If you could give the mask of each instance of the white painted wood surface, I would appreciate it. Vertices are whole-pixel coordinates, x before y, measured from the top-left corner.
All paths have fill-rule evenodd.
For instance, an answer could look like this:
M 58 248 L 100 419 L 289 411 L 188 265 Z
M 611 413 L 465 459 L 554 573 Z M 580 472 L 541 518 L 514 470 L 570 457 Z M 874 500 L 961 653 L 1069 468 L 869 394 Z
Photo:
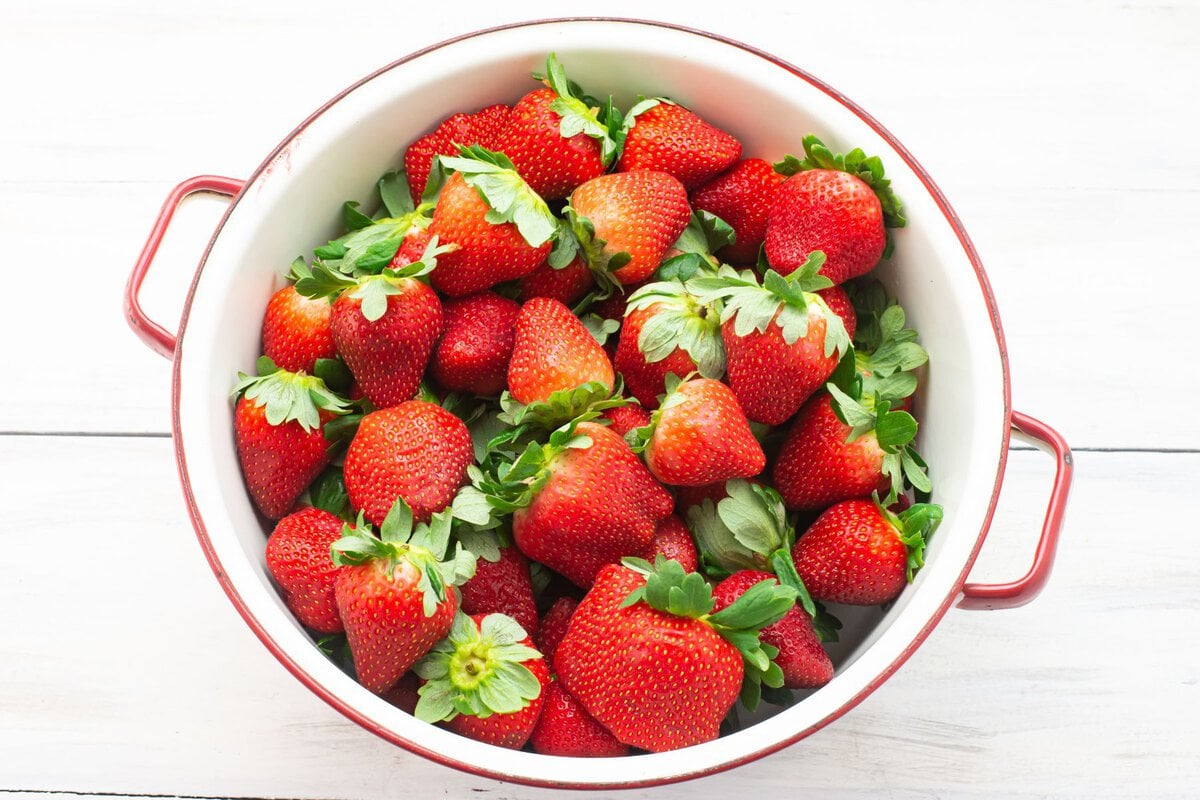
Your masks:
M 1055 576 L 1036 604 L 1004 613 L 951 612 L 900 673 L 839 722 L 776 756 L 724 775 L 622 797 L 726 797 L 736 793 L 853 798 L 1192 797 L 1200 777 L 1200 568 L 1190 501 L 1200 478 L 1200 417 L 1187 408 L 1200 385 L 1194 364 L 1195 227 L 1200 215 L 1200 163 L 1195 142 L 1200 83 L 1200 4 L 1189 2 L 858 3 L 853 13 L 812 5 L 744 5 L 736 15 L 690 3 L 641 4 L 619 0 L 591 12 L 654 17 L 721 32 L 780 55 L 827 80 L 876 115 L 928 168 L 962 216 L 987 266 L 1006 326 L 1016 406 L 1059 427 L 1078 450 L 1077 482 Z M 6 625 L 0 649 L 0 796 L 41 797 L 46 793 L 313 798 L 468 796 L 542 798 L 553 794 L 472 778 L 412 757 L 350 724 L 290 678 L 242 624 L 204 563 L 184 511 L 168 441 L 169 365 L 140 346 L 121 321 L 120 298 L 129 267 L 167 190 L 182 178 L 205 171 L 244 177 L 291 127 L 346 84 L 415 48 L 486 25 L 547 15 L 547 7 L 517 2 L 443 9 L 373 3 L 339 15 L 314 2 L 152 4 L 68 0 L 50 5 L 0 3 L 0 231 L 11 298 L 1 319 L 7 366 L 0 401 L 0 605 Z M 1011 578 L 1026 564 L 1049 487 L 1049 459 L 1021 451 L 1012 459 L 999 513 L 975 577 Z M 163 321 L 175 320 L 191 268 L 221 206 L 209 200 L 187 206 L 147 284 L 147 306 Z

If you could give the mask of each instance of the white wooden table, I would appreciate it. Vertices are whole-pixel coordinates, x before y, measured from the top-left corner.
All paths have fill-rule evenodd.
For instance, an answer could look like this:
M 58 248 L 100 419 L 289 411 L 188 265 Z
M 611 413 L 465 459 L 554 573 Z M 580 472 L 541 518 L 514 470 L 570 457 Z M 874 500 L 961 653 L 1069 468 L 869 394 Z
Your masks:
M 1195 507 L 1200 470 L 1196 324 L 1199 192 L 1200 4 L 1178 0 L 1015 2 L 987 5 L 872 0 L 847 11 L 811 4 L 741 4 L 735 14 L 682 3 L 614 2 L 562 11 L 662 18 L 720 32 L 771 51 L 826 79 L 878 117 L 921 160 L 954 204 L 982 255 L 1002 312 L 1011 359 L 1014 405 L 1057 426 L 1076 449 L 1077 478 L 1055 575 L 1035 604 L 1003 613 L 952 611 L 913 658 L 878 691 L 837 723 L 773 757 L 720 776 L 623 797 L 751 796 L 927 798 L 1195 797 L 1200 774 L 1200 526 Z M 0 795 L 364 798 L 450 796 L 549 797 L 554 794 L 466 776 L 413 757 L 351 724 L 293 680 L 244 626 L 205 565 L 184 511 L 169 440 L 169 364 L 140 345 L 121 320 L 121 293 L 128 269 L 168 188 L 201 171 L 244 177 L 293 125 L 344 85 L 415 48 L 480 27 L 547 15 L 547 7 L 523 2 L 442 5 L 364 4 L 347 14 L 313 2 L 102 3 L 63 0 L 53 4 L 0 2 L 0 237 L 8 301 L 0 319 L 5 355 L 0 408 L 0 619 Z M 1013 454 L 993 531 L 973 577 L 984 580 L 1012 578 L 1027 564 L 1049 488 L 1051 460 L 1028 449 Z M 198 201 L 185 209 L 147 286 L 147 306 L 158 319 L 175 319 L 201 245 L 222 207 Z

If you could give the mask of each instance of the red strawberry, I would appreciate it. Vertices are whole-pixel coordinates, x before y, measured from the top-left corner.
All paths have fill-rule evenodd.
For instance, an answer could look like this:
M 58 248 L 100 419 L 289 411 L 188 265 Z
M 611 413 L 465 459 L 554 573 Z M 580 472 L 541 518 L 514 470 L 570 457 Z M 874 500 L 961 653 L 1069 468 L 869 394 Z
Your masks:
M 297 499 L 329 463 L 328 444 L 323 433 L 325 423 L 336 414 L 344 414 L 349 410 L 344 400 L 328 390 L 321 379 L 301 373 L 273 369 L 258 377 L 251 377 L 241 373 L 234 393 L 242 395 L 235 407 L 234 425 L 238 452 L 247 489 L 259 510 L 270 519 L 280 519 L 291 511 Z
M 598 382 L 611 391 L 615 378 L 612 366 L 605 352 L 578 318 L 564 305 L 556 300 L 538 297 L 522 305 L 517 319 L 514 350 L 508 369 L 508 388 L 514 399 L 524 404 L 547 400 L 554 392 L 573 389 L 590 382 Z
M 447 301 L 443 308 L 444 329 L 431 359 L 430 374 L 444 389 L 481 395 L 497 395 L 505 388 L 509 361 L 513 350 L 515 325 L 520 306 L 513 301 L 490 292 Z
M 617 169 L 621 172 L 637 170 L 658 170 L 670 173 L 690 189 L 698 187 L 723 172 L 736 162 L 741 154 L 741 145 L 733 136 L 711 125 L 692 112 L 670 101 L 658 99 L 641 102 L 630 111 L 626 124 L 630 125 Z
M 596 720 L 624 743 L 658 753 L 715 739 L 720 724 L 736 700 L 745 676 L 744 662 L 756 667 L 752 680 L 765 674 L 769 664 L 757 638 L 757 630 L 781 617 L 795 602 L 795 591 L 767 582 L 753 589 L 734 605 L 713 615 L 711 591 L 700 573 L 685 573 L 676 562 L 659 560 L 652 572 L 644 561 L 640 568 L 649 575 L 618 565 L 605 566 L 580 604 L 554 658 L 559 680 Z M 744 653 L 722 634 L 739 643 Z
M 832 398 L 827 392 L 822 392 L 806 403 L 789 428 L 772 472 L 772 480 L 789 508 L 812 510 L 821 509 L 841 500 L 866 497 L 878 488 L 882 479 L 885 454 L 873 432 L 847 443 L 853 429 L 838 419 L 832 408 Z
M 337 355 L 330 328 L 331 304 L 327 299 L 312 299 L 299 294 L 293 286 L 287 286 L 275 293 L 269 301 L 264 318 L 262 331 L 263 351 L 279 368 L 294 372 L 312 373 L 316 360 L 333 358 Z
M 853 340 L 857 329 L 857 316 L 852 302 L 843 288 L 835 285 L 821 289 L 816 292 L 831 311 L 841 318 L 849 338 Z
M 629 749 L 593 718 L 579 702 L 563 689 L 560 682 L 554 680 L 547 688 L 545 701 L 541 716 L 530 740 L 534 751 L 546 755 L 577 757 L 614 757 L 628 754 Z
M 695 506 L 700 506 L 707 499 L 715 505 L 728 496 L 726 488 L 726 481 L 720 481 L 709 484 L 696 486 L 683 486 L 675 487 L 674 491 L 676 496 L 676 513 L 686 514 L 689 509 Z
M 828 281 L 814 276 L 823 261 L 819 253 L 810 257 L 805 267 L 784 278 L 770 269 L 760 283 L 752 271 L 739 272 L 724 266 L 717 277 L 698 277 L 689 282 L 707 303 L 723 298 L 722 327 L 728 383 L 750 420 L 775 426 L 789 419 L 812 393 L 827 381 L 850 342 L 842 322 L 812 290 Z
M 461 150 L 460 157 L 442 157 L 442 166 L 454 171 L 442 187 L 429 230 L 450 249 L 433 278 L 435 287 L 447 294 L 460 296 L 488 288 L 495 284 L 527 275 L 543 262 L 551 249 L 550 241 L 558 231 L 559 221 L 545 203 L 521 177 L 505 154 L 475 145 Z
M 725 372 L 725 354 L 720 335 L 720 321 L 714 310 L 696 300 L 681 281 L 674 280 L 647 284 L 630 297 L 614 360 L 614 366 L 622 376 L 628 389 L 648 409 L 658 408 L 658 399 L 666 390 L 665 382 L 668 374 L 682 378 L 696 371 L 706 378 L 720 379 Z
M 653 414 L 653 429 L 645 446 L 646 463 L 652 473 L 662 482 L 673 485 L 706 485 L 714 482 L 757 475 L 764 468 L 766 461 L 762 447 L 754 437 L 744 413 L 730 388 L 716 380 L 699 377 L 680 384 L 673 376 L 668 381 L 668 393 L 662 407 Z
M 916 332 L 905 328 L 905 314 L 899 305 L 890 305 L 878 315 L 864 318 L 869 322 L 854 362 L 859 376 L 854 382 L 837 381 L 854 395 L 833 384 L 806 403 L 789 428 L 773 468 L 772 479 L 790 509 L 820 510 L 837 501 L 864 497 L 879 489 L 893 498 L 904 493 L 906 483 L 926 493 L 933 490 L 922 460 L 912 445 L 918 426 L 906 407 L 918 381 L 912 371 L 927 362 L 928 355 L 916 341 Z
M 392 270 L 400 270 L 422 259 L 432 240 L 432 235 L 427 227 L 423 228 L 416 228 L 408 232 L 389 265 Z
M 689 222 L 691 215 L 686 189 L 677 179 L 662 171 L 641 170 L 636 172 L 601 175 L 579 186 L 571 195 L 569 217 L 573 231 L 593 273 L 611 273 L 621 284 L 628 285 L 645 281 L 657 269 Z
M 612 157 L 614 145 L 604 124 L 599 121 L 597 110 L 588 108 L 583 101 L 574 97 L 561 66 L 552 54 L 547 58 L 547 87 L 532 91 L 514 105 L 507 125 L 496 147 L 511 159 L 516 169 L 534 191 L 547 200 L 563 199 L 582 183 L 604 173 Z
M 774 660 L 784 674 L 784 687 L 791 689 L 816 688 L 824 685 L 832 679 L 834 671 L 831 660 L 814 630 L 811 618 L 797 605 L 788 610 L 782 618 L 762 629 L 760 635 L 761 642 L 774 647 L 779 651 Z M 728 606 L 752 586 L 764 580 L 777 580 L 771 573 L 742 569 L 719 583 L 713 590 L 714 609 L 718 611 Z
M 414 671 L 426 681 L 419 691 L 420 696 L 414 712 L 416 718 L 432 723 L 444 723 L 446 727 L 464 736 L 501 747 L 520 749 L 529 739 L 541 713 L 550 676 L 546 663 L 525 631 L 513 619 L 502 614 L 468 615 L 459 613 L 447 638 L 440 642 L 414 666 Z
M 623 437 L 630 431 L 650 424 L 651 418 L 650 412 L 640 405 L 630 403 L 630 404 L 609 409 L 603 412 L 602 416 L 612 421 L 609 428 L 618 435 Z
M 390 689 L 382 694 L 382 698 L 391 704 L 403 710 L 410 715 L 414 713 L 419 697 L 418 693 L 421 682 L 414 672 L 409 671 Z
M 822 251 L 827 259 L 820 273 L 837 284 L 870 271 L 885 253 L 888 245 L 885 227 L 901 227 L 905 224 L 899 201 L 892 192 L 879 158 L 866 158 L 859 148 L 846 155 L 832 153 L 813 135 L 804 138 L 806 157 L 803 161 L 790 156 L 777 167 L 792 174 L 775 192 L 770 209 L 765 239 L 765 251 L 768 261 L 776 271 L 785 275 L 802 266 L 811 252 Z
M 573 615 L 578 603 L 572 596 L 561 596 L 553 603 L 543 616 L 540 622 L 536 639 L 540 650 L 553 671 L 554 655 L 560 642 L 566 633 Z
M 732 227 L 736 235 L 736 243 L 721 248 L 716 254 L 722 262 L 737 265 L 752 266 L 756 264 L 766 231 L 769 207 L 774 191 L 784 179 L 766 160 L 756 158 L 739 161 L 730 169 L 692 192 L 692 205 L 697 210 L 704 210 L 716 215 Z
M 474 569 L 474 559 L 459 549 L 445 571 L 439 563 L 449 534 L 450 516 L 439 514 L 431 527 L 421 523 L 414 528 L 412 511 L 400 498 L 384 521 L 378 539 L 362 519 L 354 529 L 346 527 L 343 538 L 334 544 L 334 562 L 343 567 L 336 577 L 335 596 L 339 614 L 344 623 L 358 681 L 376 695 L 389 691 L 423 655 L 449 632 L 457 611 L 457 594 L 450 585 L 460 581 Z
M 583 259 L 576 255 L 564 268 L 555 268 L 548 261 L 520 280 L 521 300 L 526 301 L 536 297 L 549 297 L 570 306 L 585 296 L 596 284 L 592 273 Z
M 911 579 L 913 572 L 922 565 L 925 542 L 942 520 L 942 508 L 936 505 L 917 504 L 898 515 L 882 509 L 873 500 L 850 500 L 836 504 L 825 511 L 796 542 L 792 552 L 795 568 L 814 599 L 856 605 L 878 605 L 894 599 Z
M 411 506 L 417 519 L 423 522 L 449 505 L 463 481 L 474 456 L 470 434 L 465 424 L 450 412 L 432 403 L 414 400 L 368 414 L 362 420 L 345 456 L 344 467 L 345 484 L 353 507 L 362 511 L 371 522 L 380 524 L 398 496 Z
M 556 430 L 542 448 L 531 448 L 504 473 L 487 475 L 480 487 L 503 507 L 513 509 L 513 534 L 517 545 L 529 558 L 542 563 L 582 587 L 588 587 L 602 566 L 619 561 L 624 555 L 644 553 L 653 539 L 657 522 L 671 512 L 672 500 L 622 438 L 605 427 L 589 421 Z
M 514 546 L 510 544 L 498 548 L 498 559 L 491 560 L 481 552 L 477 562 L 475 575 L 461 587 L 461 607 L 464 613 L 475 615 L 480 614 L 500 613 L 515 619 L 531 637 L 537 634 L 539 621 L 534 597 L 529 563 L 523 554 Z
M 457 113 L 442 121 L 434 131 L 414 141 L 405 152 L 404 159 L 405 171 L 414 205 L 419 205 L 426 187 L 434 157 L 458 155 L 461 146 L 479 145 L 492 150 L 498 149 L 499 135 L 507 125 L 510 109 L 505 105 L 497 103 L 472 114 Z
M 340 633 L 344 627 L 338 614 L 334 593 L 335 578 L 340 568 L 334 565 L 330 557 L 330 546 L 342 537 L 343 521 L 325 510 L 309 507 L 288 515 L 279 521 L 268 539 L 266 550 L 266 562 L 269 571 L 282 590 L 287 606 L 302 624 L 320 634 Z
M 343 288 L 333 306 L 331 325 L 336 347 L 362 391 L 375 407 L 384 408 L 411 399 L 415 394 L 443 324 L 442 305 L 435 292 L 418 278 L 436 265 L 437 249 L 428 249 L 423 259 L 398 270 L 385 269 L 381 274 L 365 276 Z M 348 280 L 325 268 L 315 265 L 312 272 L 327 282 L 324 288 L 314 288 L 313 293 L 336 291 L 339 283 Z
M 679 562 L 685 572 L 696 572 L 699 566 L 697 550 L 689 529 L 679 516 L 672 514 L 659 522 L 650 548 L 644 556 L 648 562 L 653 562 L 658 555 Z

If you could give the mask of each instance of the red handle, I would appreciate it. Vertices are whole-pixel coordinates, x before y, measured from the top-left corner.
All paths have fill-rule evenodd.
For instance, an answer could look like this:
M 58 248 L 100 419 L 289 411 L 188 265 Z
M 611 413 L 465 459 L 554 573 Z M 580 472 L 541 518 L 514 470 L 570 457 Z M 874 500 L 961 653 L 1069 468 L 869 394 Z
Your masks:
M 997 584 L 983 584 L 969 583 L 964 585 L 958 607 L 966 609 L 993 609 L 1018 607 L 1031 601 L 1039 594 L 1049 577 L 1055 557 L 1059 535 L 1064 519 L 1073 470 L 1073 459 L 1069 446 L 1060 434 L 1045 424 L 1026 415 L 1013 411 L 1012 424 L 1015 429 L 1045 446 L 1056 458 L 1056 473 L 1042 530 L 1032 565 L 1026 575 L 1012 582 Z
M 125 309 L 127 321 L 136 334 L 153 350 L 168 358 L 173 358 L 176 336 L 148 317 L 143 310 L 139 301 L 140 289 L 172 218 L 175 212 L 184 199 L 195 193 L 208 192 L 233 197 L 243 188 L 244 181 L 225 177 L 204 175 L 187 179 L 173 189 L 164 203 L 130 275 L 125 294 Z

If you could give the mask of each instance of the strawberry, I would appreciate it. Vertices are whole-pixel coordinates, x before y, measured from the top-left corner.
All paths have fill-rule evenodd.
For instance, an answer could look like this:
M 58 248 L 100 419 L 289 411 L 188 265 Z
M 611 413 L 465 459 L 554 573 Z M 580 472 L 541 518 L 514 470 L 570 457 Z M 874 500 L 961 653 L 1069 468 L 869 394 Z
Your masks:
M 435 156 L 455 156 L 462 146 L 479 145 L 489 149 L 497 149 L 501 132 L 507 126 L 510 110 L 507 105 L 497 104 L 471 114 L 457 113 L 442 121 L 433 132 L 417 139 L 405 150 L 404 163 L 413 205 L 419 204 L 425 191 Z
M 780 618 L 795 603 L 795 591 L 764 580 L 723 611 L 713 613 L 711 590 L 700 573 L 685 573 L 678 563 L 659 558 L 654 566 L 637 559 L 626 559 L 627 566 L 607 565 L 600 571 L 592 588 L 580 603 L 554 661 L 564 689 L 621 742 L 657 753 L 715 739 L 721 722 L 739 695 L 744 679 L 779 686 L 783 677 L 759 642 L 757 631 Z
M 605 565 L 618 562 L 624 555 L 645 553 L 653 538 L 658 521 L 670 513 L 673 501 L 620 436 L 593 421 L 567 424 L 554 432 L 544 446 L 534 442 L 513 463 L 501 463 L 478 483 L 493 505 L 502 512 L 512 511 L 513 538 L 522 552 L 584 588 L 590 586 L 597 572 Z
M 853 340 L 855 336 L 857 327 L 857 316 L 852 302 L 849 296 L 841 286 L 836 285 L 820 289 L 816 293 L 825 303 L 828 308 L 841 319 L 846 330 L 848 337 Z
M 611 757 L 627 755 L 630 749 L 594 719 L 578 701 L 563 689 L 560 681 L 552 681 L 547 688 L 541 716 L 533 732 L 530 742 L 535 752 L 545 755 L 576 757 Z
M 836 284 L 870 271 L 890 249 L 886 228 L 903 227 L 905 223 L 900 203 L 892 191 L 878 156 L 869 158 L 858 148 L 845 155 L 832 153 L 817 137 L 810 135 L 803 139 L 806 157 L 802 160 L 789 156 L 775 168 L 790 176 L 775 191 L 770 208 L 765 238 L 765 253 L 768 261 L 777 272 L 785 275 L 801 267 L 812 252 L 821 250 L 827 258 L 820 273 Z
M 414 670 L 425 682 L 420 689 L 414 716 L 426 722 L 442 724 L 461 735 L 501 747 L 520 749 L 528 741 L 540 716 L 550 676 L 546 663 L 526 632 L 515 620 L 500 613 L 469 616 L 459 612 L 447 637 L 436 645 L 414 666 Z
M 682 486 L 673 488 L 676 498 L 676 513 L 686 514 L 690 508 L 701 505 L 707 499 L 715 505 L 728 496 L 726 488 L 726 481 L 720 481 L 709 484 L 696 486 Z
M 888 492 L 887 506 L 910 485 L 925 493 L 932 489 L 923 461 L 912 445 L 919 426 L 906 407 L 918 383 L 913 372 L 927 361 L 927 352 L 915 342 L 916 332 L 905 327 L 905 314 L 901 307 L 892 303 L 876 316 L 868 317 L 848 375 L 840 368 L 835 381 L 805 404 L 788 429 L 773 468 L 772 480 L 790 509 L 820 510 L 837 501 L 865 497 L 877 489 Z
M 442 189 L 428 230 L 452 250 L 442 256 L 431 279 L 435 288 L 447 295 L 462 296 L 490 288 L 496 284 L 528 275 L 545 260 L 551 249 L 550 241 L 558 227 L 558 222 L 544 202 L 519 176 L 506 156 L 477 146 L 464 149 L 461 157 L 441 159 L 444 167 L 455 170 Z
M 584 297 L 596 284 L 593 274 L 585 261 L 576 254 L 564 268 L 554 268 L 552 260 L 541 265 L 520 280 L 521 301 L 527 301 L 535 297 L 548 297 L 570 306 Z
M 736 235 L 735 243 L 721 248 L 716 254 L 722 262 L 735 265 L 750 266 L 756 264 L 764 240 L 770 203 L 775 190 L 784 179 L 766 160 L 754 158 L 738 161 L 732 168 L 694 190 L 690 196 L 694 209 L 707 211 L 720 218 L 732 227 Z
M 329 511 L 308 507 L 284 517 L 276 525 L 267 541 L 266 562 L 269 571 L 283 592 L 285 603 L 302 624 L 318 633 L 329 634 L 341 632 L 345 629 L 338 614 L 334 593 L 335 580 L 340 568 L 334 565 L 330 557 L 330 547 L 342 537 L 343 521 Z
M 568 220 L 578 246 L 592 271 L 599 275 L 611 274 L 620 284 L 628 285 L 645 281 L 654 273 L 689 223 L 691 215 L 686 189 L 678 180 L 664 171 L 645 171 L 603 175 L 583 183 L 571 193 Z
M 903 474 L 902 449 L 915 435 L 916 426 L 906 424 L 912 417 L 903 411 L 889 411 L 881 416 L 863 407 L 861 413 L 868 421 L 868 429 L 855 435 L 855 429 L 838 418 L 832 395 L 822 392 L 806 403 L 789 428 L 772 471 L 772 482 L 778 489 L 789 509 L 819 510 L 839 501 L 867 496 L 880 487 L 888 454 L 884 449 L 884 443 L 893 451 L 899 476 Z M 877 424 L 886 418 L 888 414 L 897 415 L 885 423 L 884 431 L 889 434 L 894 428 L 897 439 L 880 441 L 876 432 Z
M 438 256 L 445 252 L 435 238 L 430 240 L 420 260 L 395 269 L 385 267 L 377 274 L 365 273 L 356 278 L 335 269 L 328 263 L 317 261 L 309 269 L 301 263 L 292 265 L 297 276 L 296 291 L 313 298 L 336 296 L 331 313 L 331 332 L 337 349 L 364 395 L 377 407 L 383 408 L 411 399 L 415 394 L 443 324 L 442 305 L 435 292 L 419 279 L 437 266 Z M 395 254 L 388 253 L 384 263 L 391 263 Z
M 335 600 L 344 625 L 358 680 L 365 688 L 377 694 L 386 693 L 424 655 L 450 631 L 458 606 L 457 595 L 452 586 L 473 574 L 475 558 L 458 546 L 449 562 L 440 562 L 447 548 L 451 515 L 437 514 L 430 525 L 414 523 L 413 513 L 402 499 L 397 499 L 381 526 L 379 539 L 361 517 L 354 528 L 346 527 L 343 538 L 333 545 L 333 562 L 342 568 L 335 582 Z
M 575 95 L 557 59 L 552 54 L 547 58 L 546 87 L 529 92 L 513 106 L 507 125 L 501 135 L 497 147 L 511 159 L 516 170 L 535 192 L 548 200 L 565 198 L 579 185 L 604 173 L 614 154 L 615 146 L 605 124 L 598 119 L 598 109 L 590 108 Z
M 553 671 L 554 655 L 560 642 L 566 633 L 578 602 L 575 598 L 568 596 L 562 596 L 555 600 L 543 616 L 538 627 L 537 640 L 538 646 Z
M 349 408 L 344 400 L 329 390 L 320 378 L 278 369 L 267 357 L 259 360 L 259 377 L 254 377 L 241 373 L 233 395 L 241 395 L 235 406 L 234 425 L 237 448 L 246 486 L 256 506 L 267 518 L 280 519 L 290 512 L 297 499 L 329 463 L 328 444 L 324 436 L 324 426 L 333 416 L 347 413 Z
M 393 687 L 380 695 L 384 700 L 411 715 L 415 712 L 416 705 L 419 700 L 419 690 L 421 682 L 417 675 L 411 671 L 406 673 Z
M 723 300 L 722 333 L 726 356 L 727 382 L 750 420 L 771 425 L 783 423 L 829 378 L 850 343 L 842 322 L 813 291 L 827 286 L 829 281 L 816 275 L 823 261 L 820 253 L 811 254 L 805 266 L 784 278 L 770 269 L 760 282 L 752 271 L 736 272 L 732 267 L 723 267 L 717 275 L 693 278 L 688 284 L 704 303 Z
M 418 521 L 426 521 L 450 504 L 463 481 L 474 456 L 470 434 L 465 424 L 452 413 L 433 403 L 416 400 L 367 414 L 362 419 L 345 455 L 344 477 L 351 504 L 374 523 L 380 524 L 398 496 L 411 507 Z
M 644 557 L 648 561 L 653 562 L 657 556 L 676 561 L 682 566 L 685 572 L 695 572 L 698 568 L 698 554 L 689 529 L 679 516 L 672 514 L 659 522 L 651 545 Z
M 467 615 L 499 613 L 512 618 L 531 636 L 536 636 L 539 621 L 534 597 L 529 563 L 519 549 L 510 543 L 496 548 L 495 559 L 487 557 L 493 553 L 479 552 L 475 575 L 461 587 L 461 608 Z
M 669 485 L 705 485 L 720 481 L 757 475 L 765 467 L 766 459 L 761 446 L 755 438 L 736 398 L 730 388 L 719 381 L 706 378 L 695 378 L 682 383 L 673 375 L 668 378 L 667 396 L 661 407 L 653 413 L 650 429 L 640 429 L 638 435 L 643 443 L 647 466 L 657 479 Z
M 337 355 L 330 326 L 331 304 L 325 299 L 312 299 L 299 294 L 293 286 L 287 286 L 273 294 L 265 312 L 262 331 L 263 351 L 280 368 L 288 371 L 312 373 L 317 360 L 333 358 Z
M 775 659 L 784 676 L 784 687 L 790 689 L 808 689 L 821 687 L 832 679 L 834 670 L 831 660 L 814 629 L 811 618 L 798 606 L 793 606 L 780 619 L 761 630 L 760 638 L 763 643 L 774 647 L 779 651 Z M 714 610 L 718 611 L 727 607 L 752 586 L 764 580 L 776 581 L 775 575 L 753 570 L 740 570 L 720 582 L 713 590 Z
M 515 343 L 508 370 L 508 388 L 513 398 L 524 404 L 547 401 L 554 392 L 573 389 L 595 381 L 611 392 L 615 378 L 611 363 L 604 351 L 580 320 L 564 305 L 556 300 L 539 297 L 529 301 L 522 306 L 516 322 Z
M 844 501 L 829 507 L 796 542 L 792 554 L 796 569 L 812 596 L 817 599 L 854 605 L 878 605 L 894 599 L 912 578 L 914 571 L 922 566 L 925 543 L 943 519 L 941 506 L 927 504 L 917 504 L 897 515 L 880 507 L 876 502 L 868 499 Z
M 790 688 L 811 688 L 816 679 L 825 675 L 827 661 L 817 641 L 837 641 L 841 623 L 813 599 L 792 560 L 792 550 L 796 537 L 796 530 L 778 493 L 770 487 L 741 480 L 730 480 L 723 487 L 724 496 L 718 499 L 707 498 L 687 511 L 687 517 L 705 572 L 712 577 L 733 580 L 726 586 L 717 586 L 718 607 L 735 598 L 748 586 L 770 576 L 797 593 L 797 607 L 784 616 L 769 637 L 764 629 L 763 642 L 779 649 L 778 663 L 784 674 L 784 685 Z M 751 691 L 743 699 L 751 710 L 758 700 L 758 687 L 751 687 Z
M 618 435 L 623 437 L 630 431 L 650 424 L 651 418 L 650 412 L 640 405 L 631 403 L 625 405 L 609 409 L 603 412 L 602 416 L 610 421 L 609 429 Z
M 713 309 L 699 302 L 682 281 L 673 280 L 646 284 L 630 297 L 614 360 L 614 367 L 622 376 L 629 391 L 648 409 L 658 408 L 658 397 L 666 391 L 665 382 L 668 374 L 683 378 L 696 370 L 706 378 L 720 379 L 725 373 L 725 352 L 720 333 L 720 321 Z
M 448 300 L 443 307 L 444 325 L 441 338 L 435 348 L 430 365 L 430 374 L 446 390 L 490 396 L 497 395 L 505 388 L 509 361 L 514 346 L 514 329 L 520 306 L 516 302 L 489 292 Z
M 631 109 L 625 121 L 627 128 L 622 153 L 617 168 L 619 172 L 638 170 L 657 170 L 670 173 L 689 189 L 698 187 L 723 172 L 736 162 L 741 154 L 741 145 L 732 135 L 711 125 L 689 110 L 668 100 L 660 98 L 641 101 Z

